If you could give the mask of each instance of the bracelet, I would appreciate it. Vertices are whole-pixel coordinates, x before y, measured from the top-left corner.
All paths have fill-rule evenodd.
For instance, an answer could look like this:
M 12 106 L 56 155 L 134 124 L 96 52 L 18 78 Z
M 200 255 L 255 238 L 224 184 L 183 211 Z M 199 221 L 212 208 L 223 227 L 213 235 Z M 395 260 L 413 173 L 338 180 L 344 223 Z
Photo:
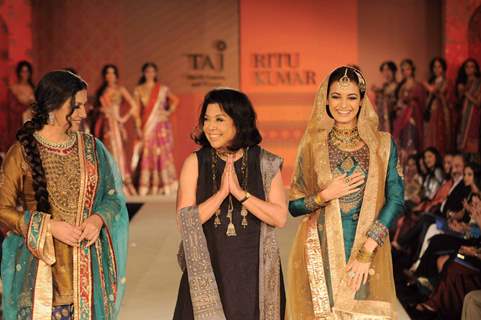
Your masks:
M 379 220 L 376 220 L 371 227 L 367 233 L 367 236 L 377 242 L 379 247 L 383 245 L 385 240 L 388 236 L 389 235 L 389 231 L 386 226 L 382 224 Z
M 317 204 L 322 207 L 326 205 L 326 200 L 322 197 L 320 192 L 319 192 L 314 199 Z
M 356 257 L 356 259 L 358 262 L 365 263 L 371 263 L 374 257 L 375 251 L 373 252 L 372 253 L 367 251 L 363 248 L 361 248 L 358 253 Z
M 240 201 L 241 205 L 243 203 L 251 197 L 250 193 L 246 191 L 245 193 L 245 197 L 241 200 Z

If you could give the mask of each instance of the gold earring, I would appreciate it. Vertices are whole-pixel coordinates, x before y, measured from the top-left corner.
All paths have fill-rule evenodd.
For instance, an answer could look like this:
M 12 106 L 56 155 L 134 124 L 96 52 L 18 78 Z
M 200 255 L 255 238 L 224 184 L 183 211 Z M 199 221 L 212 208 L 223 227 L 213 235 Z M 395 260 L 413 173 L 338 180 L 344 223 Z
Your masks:
M 53 125 L 55 122 L 55 117 L 53 113 L 54 112 L 50 112 L 48 115 L 48 123 L 49 125 Z

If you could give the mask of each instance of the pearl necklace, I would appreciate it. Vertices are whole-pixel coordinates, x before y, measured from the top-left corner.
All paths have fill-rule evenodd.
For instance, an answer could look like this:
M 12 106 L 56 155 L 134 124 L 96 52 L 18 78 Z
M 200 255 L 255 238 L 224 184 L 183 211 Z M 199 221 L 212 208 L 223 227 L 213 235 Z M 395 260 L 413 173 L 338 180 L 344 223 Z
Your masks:
M 52 142 L 48 140 L 43 137 L 37 132 L 36 131 L 33 135 L 36 140 L 43 145 L 49 147 L 49 148 L 60 149 L 65 149 L 69 148 L 73 146 L 75 142 L 75 135 L 74 133 L 70 133 L 68 134 L 69 138 L 67 141 L 59 143 Z

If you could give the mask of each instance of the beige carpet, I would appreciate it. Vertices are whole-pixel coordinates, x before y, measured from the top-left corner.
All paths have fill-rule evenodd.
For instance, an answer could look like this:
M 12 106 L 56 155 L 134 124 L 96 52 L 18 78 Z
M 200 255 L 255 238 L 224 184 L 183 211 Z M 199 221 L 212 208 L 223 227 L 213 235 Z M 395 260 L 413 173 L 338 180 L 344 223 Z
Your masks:
M 177 264 L 176 256 L 179 240 L 175 219 L 175 199 L 171 198 L 161 199 L 146 203 L 133 219 L 130 226 L 129 257 L 127 268 L 127 288 L 120 318 L 122 320 L 172 319 L 181 274 Z M 286 228 L 279 230 L 278 234 L 284 270 L 287 267 L 287 259 L 291 243 L 297 227 L 296 219 L 290 219 Z M 399 304 L 400 320 L 410 319 Z

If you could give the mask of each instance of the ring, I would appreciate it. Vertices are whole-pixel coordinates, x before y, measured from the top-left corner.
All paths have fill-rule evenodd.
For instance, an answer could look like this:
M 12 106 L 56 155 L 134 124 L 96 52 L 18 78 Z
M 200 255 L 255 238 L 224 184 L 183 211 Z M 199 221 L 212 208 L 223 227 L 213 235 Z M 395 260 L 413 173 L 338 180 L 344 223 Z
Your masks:
M 354 271 L 350 271 L 349 273 L 348 271 L 348 275 L 350 278 L 354 278 L 356 274 Z
M 346 177 L 345 180 L 346 183 L 349 184 L 351 179 L 349 178 L 351 177 Z

